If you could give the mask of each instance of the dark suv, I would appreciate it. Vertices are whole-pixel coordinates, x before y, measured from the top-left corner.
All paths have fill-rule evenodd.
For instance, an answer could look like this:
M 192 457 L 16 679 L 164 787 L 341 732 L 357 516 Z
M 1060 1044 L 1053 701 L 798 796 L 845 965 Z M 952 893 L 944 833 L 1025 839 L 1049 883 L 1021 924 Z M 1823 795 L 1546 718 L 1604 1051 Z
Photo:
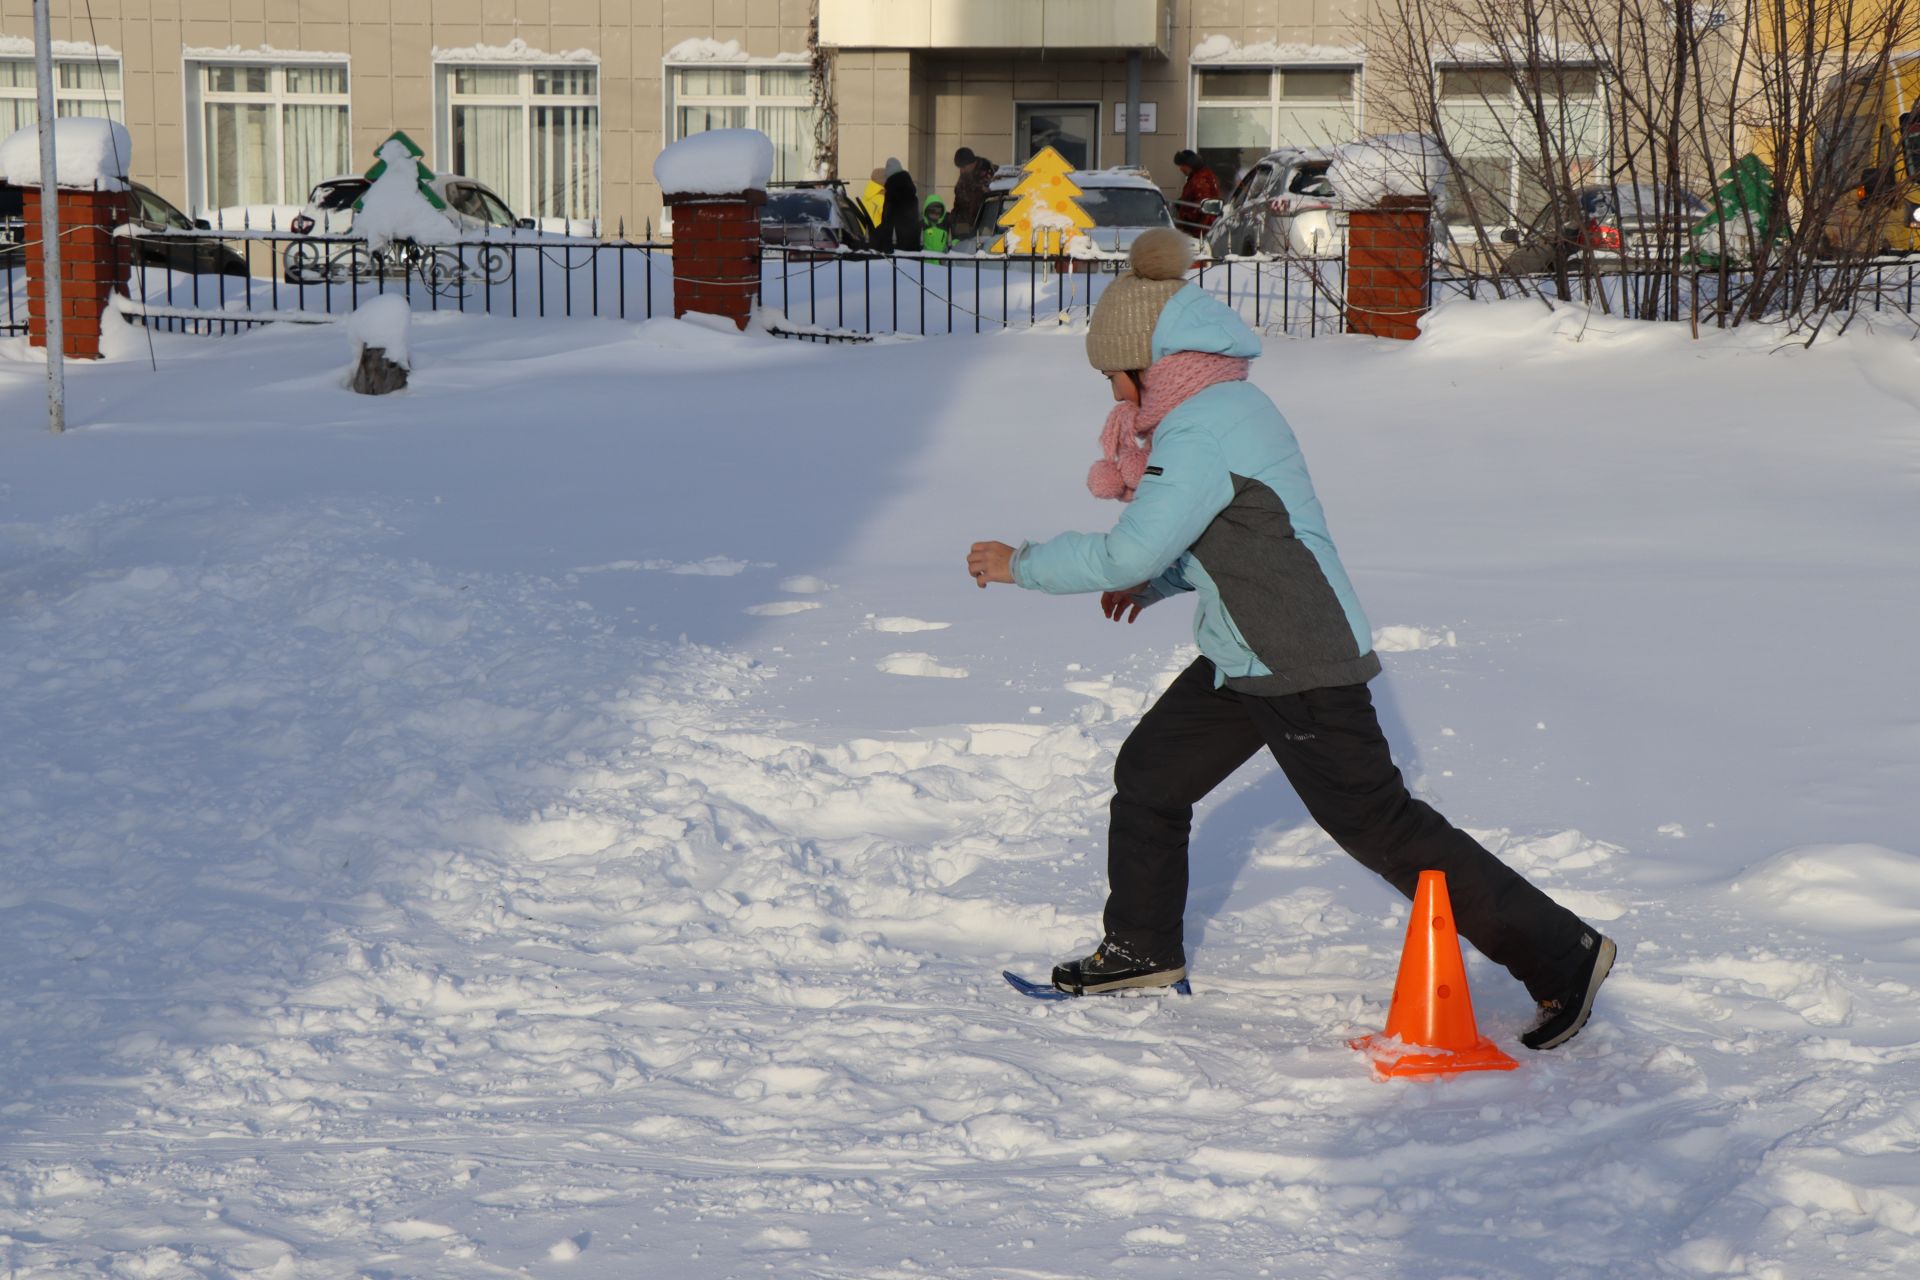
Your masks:
M 130 182 L 132 263 L 137 267 L 158 268 L 189 274 L 248 275 L 244 258 L 227 245 L 211 238 L 147 238 L 138 233 L 209 230 L 205 220 L 194 221 L 142 183 Z M 24 189 L 0 183 L 0 268 L 17 269 L 23 265 L 26 243 L 30 237 L 24 221 Z
M 20 188 L 0 182 L 0 268 L 13 268 L 22 256 L 22 246 L 26 238 L 24 232 L 24 193 Z

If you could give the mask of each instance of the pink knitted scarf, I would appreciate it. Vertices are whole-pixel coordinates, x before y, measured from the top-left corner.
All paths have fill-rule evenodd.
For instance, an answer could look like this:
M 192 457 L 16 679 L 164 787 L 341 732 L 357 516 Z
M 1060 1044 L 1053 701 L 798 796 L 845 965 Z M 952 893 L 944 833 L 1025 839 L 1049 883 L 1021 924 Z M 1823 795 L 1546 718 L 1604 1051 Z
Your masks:
M 1249 359 L 1181 350 L 1161 357 L 1145 371 L 1141 404 L 1117 403 L 1102 429 L 1100 441 L 1104 457 L 1093 464 L 1087 478 L 1088 489 L 1097 498 L 1133 501 L 1148 464 L 1154 431 L 1172 410 L 1205 388 L 1224 382 L 1246 380 L 1249 372 Z

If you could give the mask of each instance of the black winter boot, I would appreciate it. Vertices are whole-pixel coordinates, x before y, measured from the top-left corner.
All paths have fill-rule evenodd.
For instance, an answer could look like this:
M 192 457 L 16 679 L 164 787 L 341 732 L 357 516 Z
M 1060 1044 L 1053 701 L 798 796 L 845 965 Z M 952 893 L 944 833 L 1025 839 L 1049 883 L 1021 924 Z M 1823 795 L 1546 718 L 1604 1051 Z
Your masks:
M 1053 969 L 1053 984 L 1060 991 L 1076 996 L 1130 989 L 1147 989 L 1171 986 L 1187 977 L 1184 951 L 1178 949 L 1166 956 L 1150 957 L 1139 954 L 1109 935 L 1092 955 L 1062 963 Z
M 1606 937 L 1595 935 L 1597 940 L 1588 969 L 1580 982 L 1557 998 L 1539 1002 L 1536 1024 L 1521 1036 L 1522 1043 L 1529 1049 L 1538 1050 L 1552 1049 L 1572 1038 L 1586 1024 L 1599 988 L 1608 975 L 1616 957 L 1616 944 Z

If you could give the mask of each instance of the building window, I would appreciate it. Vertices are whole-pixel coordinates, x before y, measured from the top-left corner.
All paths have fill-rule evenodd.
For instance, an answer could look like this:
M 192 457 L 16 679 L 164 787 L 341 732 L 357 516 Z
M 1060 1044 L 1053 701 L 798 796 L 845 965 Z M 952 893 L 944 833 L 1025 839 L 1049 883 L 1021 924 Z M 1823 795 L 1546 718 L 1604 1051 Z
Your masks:
M 1604 89 L 1597 69 L 1589 67 L 1560 67 L 1547 69 L 1541 98 L 1554 155 L 1543 155 L 1536 121 L 1524 107 L 1511 72 L 1498 67 L 1456 67 L 1438 69 L 1439 122 L 1455 161 L 1447 185 L 1447 217 L 1455 225 L 1512 226 L 1529 224 L 1548 203 L 1547 169 L 1564 167 L 1564 180 L 1576 188 L 1599 180 L 1606 169 L 1608 126 Z
M 210 210 L 259 205 L 304 205 L 312 189 L 325 179 L 346 173 L 350 167 L 348 69 L 344 62 L 284 64 L 221 61 L 190 64 L 190 190 L 198 208 Z
M 813 141 L 815 115 L 809 70 L 789 65 L 759 66 L 735 64 L 705 65 L 668 68 L 670 142 L 718 128 L 757 128 L 773 141 L 775 160 L 772 181 L 779 182 L 803 180 L 814 176 Z
M 1231 190 L 1241 175 L 1269 151 L 1287 147 L 1320 147 L 1352 140 L 1359 132 L 1358 99 L 1354 89 L 1358 71 L 1349 67 L 1311 66 L 1205 69 L 1195 71 L 1194 148 L 1220 179 L 1222 190 Z
M 96 117 L 124 121 L 120 60 L 116 57 L 56 58 L 53 64 L 55 83 L 55 110 L 58 117 Z M 37 78 L 32 57 L 0 57 L 0 138 L 38 122 L 36 95 Z
M 1076 169 L 1097 168 L 1100 125 L 1100 107 L 1098 103 L 1078 104 L 1056 103 L 1016 103 L 1013 160 L 1025 164 L 1043 148 L 1051 147 Z
M 441 118 L 439 161 L 445 171 L 479 181 L 503 198 L 517 217 L 584 223 L 597 227 L 600 212 L 601 162 L 597 67 L 575 64 L 548 65 L 483 64 L 440 68 Z

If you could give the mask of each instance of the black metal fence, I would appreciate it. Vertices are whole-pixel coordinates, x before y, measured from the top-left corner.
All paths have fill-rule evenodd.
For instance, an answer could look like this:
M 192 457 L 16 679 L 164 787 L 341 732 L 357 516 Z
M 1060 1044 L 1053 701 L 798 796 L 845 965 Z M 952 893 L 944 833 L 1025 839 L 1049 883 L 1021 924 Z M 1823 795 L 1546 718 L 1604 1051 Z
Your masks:
M 399 292 L 420 311 L 452 311 L 513 317 L 642 319 L 671 313 L 671 245 L 652 241 L 592 240 L 516 232 L 436 246 L 400 244 L 378 251 L 354 237 L 231 228 L 127 235 L 133 266 L 123 313 L 163 332 L 232 333 L 270 323 L 324 323 L 350 312 L 369 296 Z M 764 250 L 761 303 L 784 316 L 770 327 L 787 336 L 826 342 L 885 335 L 933 336 L 1084 321 L 1111 280 L 1126 268 L 1125 256 L 879 254 L 769 246 Z M 1235 258 L 1198 268 L 1192 277 L 1262 331 L 1310 336 L 1343 329 L 1344 261 L 1338 258 Z M 0 264 L 1 333 L 27 330 L 24 275 L 17 256 Z
M 1127 268 L 1123 254 L 1075 257 L 995 254 L 883 254 L 792 249 L 768 246 L 763 258 L 761 305 L 778 311 L 795 333 L 944 335 L 1085 321 L 1110 282 Z M 1345 259 L 1335 258 L 1231 258 L 1197 267 L 1190 276 L 1262 332 L 1310 336 L 1344 330 Z
M 155 329 L 188 333 L 232 333 L 271 323 L 325 323 L 345 315 L 370 296 L 399 292 L 417 309 L 530 318 L 644 319 L 671 313 L 671 245 L 652 241 L 598 240 L 516 232 L 436 246 L 399 245 L 377 252 L 353 237 L 228 229 L 128 236 L 135 267 L 121 311 Z M 1116 252 L 1084 257 L 857 253 L 769 245 L 763 256 L 761 303 L 782 315 L 769 327 L 785 336 L 830 343 L 890 335 L 934 336 L 1084 322 L 1126 260 Z M 1255 257 L 1208 262 L 1190 275 L 1264 334 L 1308 337 L 1344 331 L 1345 258 Z M 1577 301 L 1606 311 L 1712 323 L 1754 287 L 1749 273 L 1703 269 L 1676 279 L 1627 270 L 1572 277 Z M 1920 259 L 1888 259 L 1866 264 L 1854 311 L 1912 313 L 1920 297 Z M 1449 275 L 1443 265 L 1431 280 L 1430 297 L 1553 296 L 1551 279 Z M 28 326 L 23 252 L 0 254 L 0 334 L 25 334 Z
M 1741 311 L 1759 285 L 1752 270 L 1714 267 L 1676 269 L 1620 263 L 1592 271 L 1569 270 L 1567 281 L 1569 298 L 1560 299 L 1558 281 L 1547 275 L 1434 274 L 1430 279 L 1429 300 L 1436 305 L 1450 297 L 1486 300 L 1505 298 L 1539 298 L 1555 305 L 1588 306 L 1602 313 L 1651 320 L 1714 324 Z M 1837 305 L 1815 307 L 1817 315 L 1832 310 L 1839 317 L 1880 314 L 1913 316 L 1916 302 L 1920 302 L 1920 258 L 1888 257 L 1823 267 L 1819 279 L 1805 281 L 1811 288 L 1828 288 Z M 1775 299 L 1785 295 L 1781 280 L 1764 282 Z M 1762 308 L 1762 314 L 1776 314 L 1782 309 L 1778 303 Z

